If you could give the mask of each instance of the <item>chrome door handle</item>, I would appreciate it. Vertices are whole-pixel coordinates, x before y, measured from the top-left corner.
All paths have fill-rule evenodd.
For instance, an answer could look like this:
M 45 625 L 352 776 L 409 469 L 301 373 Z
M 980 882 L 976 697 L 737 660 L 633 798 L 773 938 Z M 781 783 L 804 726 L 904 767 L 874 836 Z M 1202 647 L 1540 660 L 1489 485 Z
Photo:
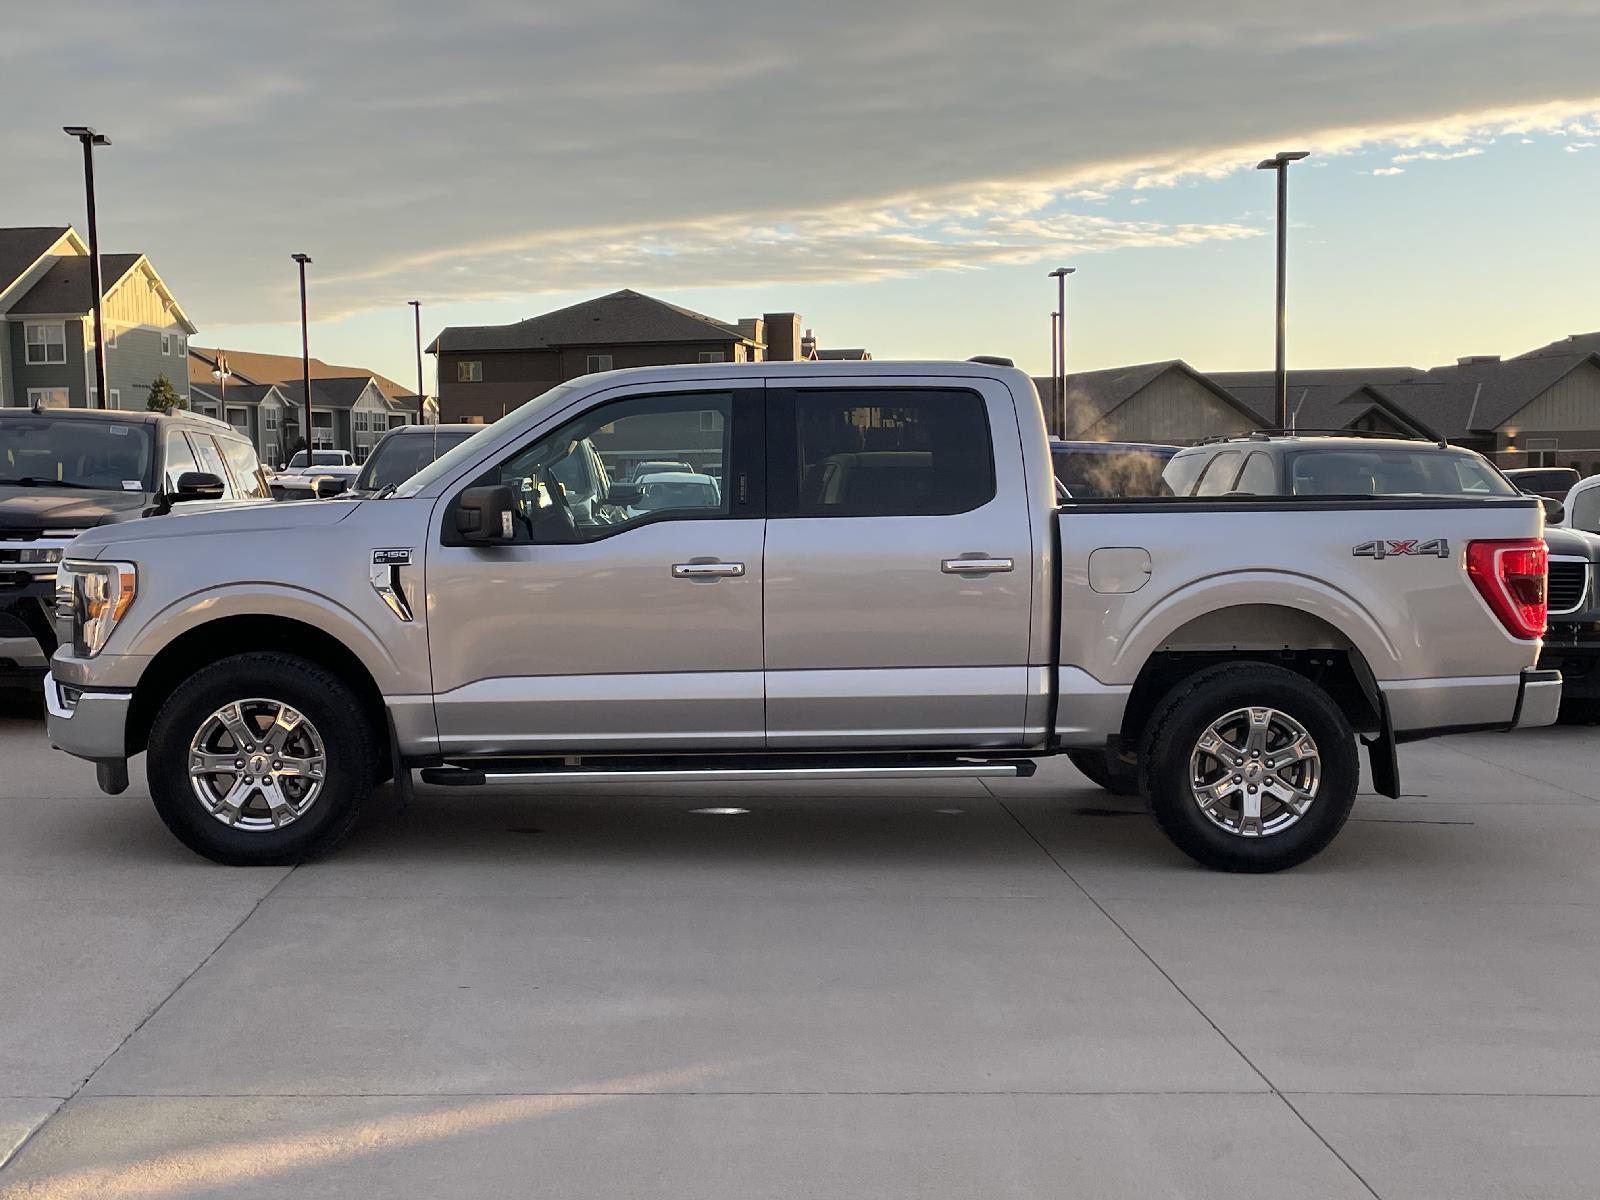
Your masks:
M 673 578 L 694 579 L 728 577 L 742 577 L 745 573 L 745 564 L 741 562 L 692 562 L 672 564 L 671 571 Z
M 950 574 L 981 574 L 1000 573 L 1013 571 L 1015 566 L 1013 558 L 956 558 L 942 560 L 941 571 Z

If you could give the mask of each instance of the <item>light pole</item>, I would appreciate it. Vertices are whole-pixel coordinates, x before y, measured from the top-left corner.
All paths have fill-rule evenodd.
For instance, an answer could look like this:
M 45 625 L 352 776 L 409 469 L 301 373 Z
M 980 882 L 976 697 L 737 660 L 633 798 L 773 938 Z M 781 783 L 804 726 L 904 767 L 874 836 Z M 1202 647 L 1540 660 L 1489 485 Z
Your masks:
M 109 393 L 107 387 L 107 368 L 103 321 L 101 269 L 94 185 L 93 151 L 96 146 L 110 146 L 110 139 L 87 126 L 65 126 L 62 131 L 81 142 L 83 149 L 90 257 L 90 277 L 95 333 L 95 358 L 97 389 L 96 408 L 109 408 Z
M 1310 156 L 1308 151 L 1278 152 L 1273 158 L 1257 163 L 1257 170 L 1275 170 L 1277 201 L 1276 224 L 1276 294 L 1275 405 L 1277 427 L 1281 430 L 1287 429 L 1289 423 L 1286 360 L 1286 280 L 1287 184 L 1289 164 Z
M 304 436 L 307 456 L 306 467 L 309 475 L 314 467 L 312 420 L 312 402 L 310 384 L 306 276 L 306 266 L 311 263 L 311 259 L 306 253 L 295 253 L 290 257 L 299 264 L 299 279 L 302 334 L 302 380 L 304 392 Z
M 1059 352 L 1059 327 L 1060 313 L 1052 310 L 1051 314 L 1051 409 L 1049 420 L 1053 420 L 1054 410 L 1057 404 Z
M 1059 267 L 1049 273 L 1049 277 L 1056 278 L 1058 286 L 1058 298 L 1056 332 L 1056 379 L 1054 411 L 1052 415 L 1052 431 L 1057 438 L 1066 437 L 1065 419 L 1066 383 L 1065 350 L 1066 340 L 1065 286 L 1066 277 L 1075 272 L 1076 268 L 1068 267 Z
M 426 424 L 426 418 L 423 373 L 423 358 L 420 319 L 420 300 L 412 300 L 407 302 L 414 309 L 417 383 L 418 424 Z

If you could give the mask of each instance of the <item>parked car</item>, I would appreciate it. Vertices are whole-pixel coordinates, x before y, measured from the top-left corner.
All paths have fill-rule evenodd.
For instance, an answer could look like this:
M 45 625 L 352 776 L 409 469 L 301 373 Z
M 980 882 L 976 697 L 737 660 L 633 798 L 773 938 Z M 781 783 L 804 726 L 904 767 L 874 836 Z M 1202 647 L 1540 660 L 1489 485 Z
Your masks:
M 1167 462 L 1178 450 L 1178 446 L 1149 443 L 1103 442 L 1051 440 L 1050 448 L 1055 474 L 1072 497 L 1095 498 L 1159 495 L 1162 472 Z
M 387 431 L 373 448 L 344 496 L 355 499 L 366 498 L 402 483 L 445 452 L 482 429 L 481 425 L 457 424 L 400 426 Z
M 342 494 L 352 485 L 360 469 L 352 452 L 343 450 L 316 450 L 308 465 L 306 453 L 304 449 L 296 452 L 283 469 L 268 476 L 273 498 L 283 500 L 297 500 L 321 498 Z
M 721 495 L 717 481 L 708 475 L 691 472 L 673 472 L 646 473 L 634 481 L 640 495 L 628 505 L 628 514 L 635 516 L 672 509 L 695 508 L 717 509 L 721 504 Z
M 1365 493 L 1392 495 L 1512 494 L 1513 488 L 1498 479 L 1502 473 L 1510 480 L 1517 472 L 1501 472 L 1473 452 L 1426 442 L 1330 437 L 1265 439 L 1253 436 L 1210 443 L 1184 452 L 1170 467 L 1171 483 L 1199 492 L 1207 478 L 1230 494 L 1281 494 L 1286 488 L 1303 495 Z M 1563 680 L 1563 716 L 1586 722 L 1600 718 L 1600 597 L 1594 584 L 1600 557 L 1600 538 L 1580 529 L 1547 524 L 1543 535 L 1548 550 L 1547 621 L 1539 667 L 1560 672 Z M 1600 526 L 1600 490 L 1580 485 L 1567 494 L 1565 505 L 1541 495 L 1546 510 L 1565 522 L 1576 509 L 1586 522 Z
M 1580 478 L 1580 473 L 1573 467 L 1535 467 L 1507 469 L 1504 473 L 1518 488 L 1527 493 L 1561 501 Z
M 53 622 L 57 566 L 70 542 L 86 529 L 163 515 L 180 505 L 188 512 L 268 498 L 266 479 L 250 443 L 222 421 L 183 411 L 170 414 L 55 408 L 41 410 L 0 408 L 0 687 L 38 686 L 57 644 Z
M 1456 494 L 1073 500 L 1059 507 L 1039 398 L 1025 373 L 995 364 L 791 363 L 729 367 L 712 385 L 697 367 L 642 368 L 584 377 L 553 388 L 456 447 L 383 498 L 348 504 L 265 506 L 202 515 L 130 537 L 114 528 L 87 532 L 60 566 L 61 638 L 46 691 L 52 744 L 96 764 L 102 790 L 126 789 L 128 757 L 143 752 L 156 811 L 185 844 L 222 863 L 283 863 L 327 850 L 346 834 L 386 773 L 404 796 L 414 768 L 433 784 L 990 777 L 1026 775 L 1046 755 L 1132 748 L 1142 792 L 1173 843 L 1210 868 L 1281 870 L 1320 852 L 1349 816 L 1358 783 L 1357 736 L 1366 739 L 1376 788 L 1398 796 L 1397 741 L 1458 730 L 1545 725 L 1556 719 L 1561 678 L 1535 667 L 1546 610 L 1540 507 L 1494 473 Z M 723 482 L 717 505 L 617 515 L 611 504 L 580 513 L 551 471 L 587 443 L 602 455 L 647 439 L 670 455 L 702 454 L 709 430 L 719 431 Z M 261 546 L 292 546 L 262 575 Z
M 638 463 L 632 468 L 631 481 L 638 482 L 648 475 L 673 472 L 694 473 L 696 468 L 686 461 L 672 460 L 647 460 Z

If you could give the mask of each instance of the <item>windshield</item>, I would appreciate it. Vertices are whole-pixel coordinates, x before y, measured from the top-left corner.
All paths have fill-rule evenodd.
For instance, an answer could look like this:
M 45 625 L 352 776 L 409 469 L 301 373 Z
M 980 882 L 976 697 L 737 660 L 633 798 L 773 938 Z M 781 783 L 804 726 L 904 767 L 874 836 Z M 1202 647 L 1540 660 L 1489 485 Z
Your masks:
M 465 431 L 451 430 L 429 434 L 417 433 L 393 434 L 381 440 L 363 467 L 355 486 L 356 491 L 376 491 L 391 485 L 397 486 L 433 462 L 437 455 L 473 436 Z
M 316 451 L 314 457 L 314 465 L 347 465 L 346 453 L 338 451 Z M 288 464 L 292 468 L 306 466 L 306 451 L 302 450 L 295 453 Z
M 1455 495 L 1516 496 L 1520 492 L 1483 458 L 1473 453 L 1420 446 L 1416 448 L 1367 448 L 1332 451 L 1305 450 L 1288 455 L 1291 495 L 1324 495 Z
M 715 487 L 708 482 L 690 481 L 652 481 L 647 478 L 641 483 L 642 493 L 641 499 L 633 507 L 640 511 L 655 511 L 684 508 L 716 508 L 720 503 Z
M 56 485 L 114 491 L 153 491 L 153 453 L 149 426 L 141 423 L 42 417 L 0 419 L 0 483 L 31 482 L 40 486 Z
M 472 435 L 406 481 L 393 495 L 399 498 L 414 496 L 440 479 L 447 478 L 479 456 L 483 449 L 505 432 L 503 428 L 490 423 L 481 431 Z M 578 384 L 562 384 L 550 389 L 519 409 L 518 421 L 525 427 L 527 418 L 536 418 L 537 413 L 561 405 L 570 394 L 578 388 Z

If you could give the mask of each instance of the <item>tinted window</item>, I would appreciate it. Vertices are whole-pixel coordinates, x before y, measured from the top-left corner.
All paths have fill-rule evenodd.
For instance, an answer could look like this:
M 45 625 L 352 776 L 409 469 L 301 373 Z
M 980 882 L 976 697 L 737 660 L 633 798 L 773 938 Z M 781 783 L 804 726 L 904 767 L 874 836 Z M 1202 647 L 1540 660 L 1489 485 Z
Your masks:
M 170 430 L 166 436 L 166 457 L 164 490 L 169 493 L 176 493 L 179 478 L 185 473 L 199 471 L 200 468 L 186 437 L 181 430 Z
M 390 485 L 399 485 L 433 462 L 438 455 L 467 439 L 471 434 L 460 429 L 427 434 L 391 435 L 380 441 L 368 459 L 356 483 L 356 491 L 375 491 Z
M 1215 496 L 1224 494 L 1231 490 L 1237 473 L 1242 452 L 1235 450 L 1224 450 L 1213 457 L 1204 470 L 1195 493 L 1198 496 Z
M 1176 496 L 1185 496 L 1189 494 L 1207 457 L 1206 452 L 1198 451 L 1193 453 L 1181 453 L 1172 458 L 1163 471 L 1161 479 L 1160 493 Z
M 1057 446 L 1052 449 L 1054 472 L 1074 498 L 1147 497 L 1162 494 L 1161 482 L 1164 468 L 1172 453 L 1170 449 L 1145 450 L 1130 446 L 1074 447 Z
M 1233 490 L 1254 495 L 1273 495 L 1276 491 L 1275 473 L 1270 456 L 1261 450 L 1249 454 L 1239 478 Z
M 972 510 L 994 498 L 996 487 L 987 415 L 982 397 L 966 390 L 793 391 L 774 405 L 773 516 L 883 516 L 955 514 Z
M 1590 487 L 1578 493 L 1567 516 L 1568 523 L 1574 528 L 1591 533 L 1600 533 L 1600 487 Z
M 221 438 L 220 443 L 240 496 L 251 499 L 268 499 L 272 495 L 261 473 L 256 453 L 248 442 L 232 438 Z
M 1518 491 L 1480 456 L 1468 452 L 1420 446 L 1415 449 L 1385 448 L 1298 451 L 1289 456 L 1288 472 L 1293 495 L 1516 495 Z
M 223 483 L 225 497 L 232 498 L 235 494 L 222 456 L 210 434 L 191 432 L 189 436 L 195 452 L 200 471 L 214 475 Z
M 154 454 L 150 430 L 147 424 L 30 416 L 0 418 L 0 482 L 23 479 L 114 491 L 153 491 Z
M 731 453 L 733 397 L 729 392 L 684 395 L 651 395 L 605 403 L 536 440 L 475 480 L 476 485 L 507 484 L 517 498 L 517 541 L 540 543 L 588 542 L 652 520 L 718 518 L 729 514 L 728 501 L 707 472 L 713 464 L 719 472 Z M 613 488 L 611 480 L 629 478 L 635 462 L 668 457 L 690 464 L 694 471 L 646 478 L 638 483 Z

